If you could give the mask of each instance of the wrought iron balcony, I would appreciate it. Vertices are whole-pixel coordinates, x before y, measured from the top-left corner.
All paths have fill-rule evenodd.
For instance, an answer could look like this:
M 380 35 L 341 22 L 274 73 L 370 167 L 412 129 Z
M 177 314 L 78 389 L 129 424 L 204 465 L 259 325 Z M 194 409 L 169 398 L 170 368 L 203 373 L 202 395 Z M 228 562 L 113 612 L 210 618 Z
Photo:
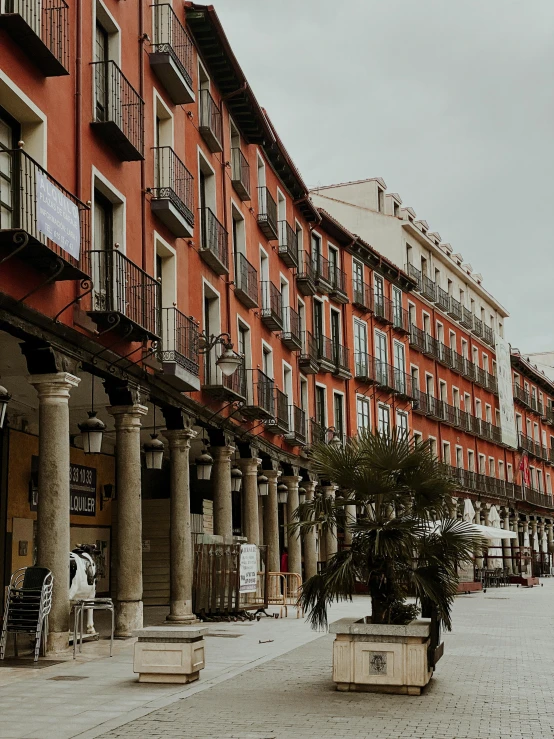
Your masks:
M 464 431 L 468 433 L 472 433 L 472 416 L 466 411 L 459 410 L 459 422 L 460 428 Z
M 410 322 L 408 310 L 403 309 L 400 305 L 395 305 L 393 302 L 392 317 L 392 323 L 393 327 L 397 332 L 405 335 L 410 333 Z
M 546 405 L 545 412 L 545 416 L 544 414 L 545 422 L 550 425 L 554 426 L 554 409 L 553 407 L 550 403 Z
M 425 338 L 427 334 L 421 329 L 417 327 L 413 324 L 410 324 L 410 335 L 409 342 L 410 346 L 414 348 L 423 353 L 426 346 L 426 340 Z
M 436 354 L 436 359 L 444 366 L 451 368 L 453 363 L 452 350 L 443 343 L 437 340 L 436 340 L 435 344 Z
M 319 359 L 317 341 L 310 331 L 304 331 L 302 334 L 302 343 L 299 358 L 299 368 L 306 374 L 316 374 L 319 370 Z
M 531 398 L 527 390 L 517 383 L 514 383 L 513 390 L 514 399 L 529 409 L 531 409 Z
M 153 41 L 149 55 L 150 65 L 152 69 L 164 86 L 174 104 L 179 105 L 194 102 L 195 98 L 193 87 L 194 47 L 191 39 L 169 3 L 152 5 L 153 15 Z
M 483 322 L 475 316 L 473 318 L 473 324 L 472 333 L 478 337 L 482 337 L 483 335 Z
M 301 408 L 294 405 L 289 405 L 289 432 L 286 437 L 290 441 L 294 441 L 300 444 L 306 444 L 307 440 L 307 433 L 306 412 Z
M 288 434 L 289 430 L 289 405 L 288 396 L 283 392 L 277 388 L 274 389 L 274 406 L 275 410 L 273 419 L 267 422 L 267 428 L 275 433 L 281 433 Z
M 291 268 L 295 268 L 298 267 L 298 246 L 297 235 L 294 229 L 290 226 L 286 220 L 278 221 L 279 235 L 279 254 L 286 265 Z
M 202 391 L 218 400 L 227 402 L 235 400 L 246 402 L 247 398 L 247 379 L 245 366 L 243 362 L 230 376 L 224 376 L 217 364 L 217 360 L 224 350 L 221 344 L 216 344 L 212 350 L 206 354 L 202 355 L 203 368 Z
M 391 300 L 383 296 L 374 293 L 373 310 L 374 317 L 376 321 L 386 324 L 393 324 L 393 304 Z
M 352 304 L 364 312 L 370 312 L 373 308 L 373 288 L 366 283 L 355 279 L 353 281 L 353 297 Z
M 278 233 L 277 206 L 275 200 L 266 186 L 258 188 L 258 214 L 257 219 L 259 227 L 268 240 L 277 240 L 279 235 Z
M 495 394 L 498 394 L 498 384 L 497 377 L 492 374 L 487 372 L 487 389 Z
M 447 292 L 437 285 L 436 288 L 436 297 L 435 302 L 438 307 L 444 312 L 448 313 L 450 309 L 450 297 Z
M 481 435 L 481 419 L 478 418 L 468 413 L 470 421 L 470 433 L 479 436 Z
M 415 389 L 413 377 L 402 370 L 395 367 L 391 367 L 393 386 L 392 388 L 395 395 L 405 400 L 412 400 L 415 396 Z
M 333 342 L 334 368 L 333 373 L 344 379 L 347 379 L 351 377 L 349 362 L 349 349 L 335 341 Z
M 444 400 L 439 401 L 440 413 L 440 417 L 443 422 L 451 426 L 456 427 L 460 425 L 460 410 L 454 406 L 449 404 Z
M 464 364 L 463 375 L 471 381 L 475 381 L 476 377 L 476 368 L 472 361 L 464 357 Z
M 253 420 L 259 420 L 273 418 L 275 413 L 274 394 L 274 381 L 265 374 L 259 369 L 246 370 L 247 376 L 247 400 L 241 411 L 242 415 Z
M 522 499 L 520 487 L 511 482 L 466 470 L 462 468 L 458 468 L 445 465 L 445 469 L 451 478 L 461 489 L 495 498 L 503 498 L 520 500 Z
M 93 62 L 95 103 L 93 112 L 94 116 L 91 125 L 98 135 L 117 155 L 121 161 L 134 161 L 144 159 L 144 102 L 114 61 Z
M 331 282 L 330 265 L 329 260 L 322 256 L 317 257 L 312 255 L 317 291 L 326 294 L 331 292 L 332 287 Z
M 419 390 L 415 388 L 414 389 L 413 408 L 414 412 L 429 416 L 436 415 L 437 412 L 436 407 L 436 399 L 425 392 Z
M 4 254 L 3 259 L 10 258 L 10 254 L 24 260 L 27 265 L 48 276 L 48 281 L 77 280 L 87 279 L 90 274 L 90 266 L 87 262 L 90 245 L 90 209 L 59 183 L 42 167 L 22 150 L 4 150 L 0 148 L 0 172 L 7 174 L 8 180 L 0 175 L 0 245 Z
M 356 380 L 371 383 L 375 382 L 373 357 L 372 357 L 366 352 L 359 352 L 354 354 L 354 376 Z
M 242 201 L 251 201 L 250 176 L 250 167 L 248 161 L 238 146 L 231 149 L 231 182 L 233 187 Z
M 488 384 L 487 372 L 483 368 L 475 366 L 475 384 L 481 387 L 486 389 Z
M 317 335 L 315 338 L 317 346 L 319 363 L 320 365 L 320 371 L 325 372 L 333 372 L 335 368 L 335 363 L 334 346 L 333 342 L 330 338 L 323 335 Z
M 316 291 L 316 273 L 313 261 L 311 255 L 304 250 L 299 250 L 299 261 L 296 279 L 299 292 L 305 296 L 313 296 Z
M 151 210 L 170 230 L 176 237 L 192 237 L 194 233 L 194 181 L 192 175 L 170 146 L 153 148 L 154 157 L 155 187 L 151 188 Z
M 538 442 L 531 437 L 519 431 L 518 436 L 518 446 L 521 451 L 527 451 L 532 456 L 540 460 L 549 461 L 550 458 L 549 451 Z
M 474 317 L 472 313 L 468 308 L 462 307 L 462 317 L 460 321 L 461 325 L 470 330 L 474 329 L 473 328 L 473 321 Z
M 272 331 L 283 331 L 283 319 L 282 295 L 278 287 L 269 281 L 260 282 L 261 290 L 261 301 L 262 303 L 261 318 L 264 324 Z
M 246 258 L 242 253 L 237 252 L 235 255 L 235 295 L 245 306 L 250 308 L 258 306 L 258 274 L 255 268 Z
M 94 286 L 90 315 L 102 331 L 115 325 L 120 326 L 128 341 L 141 341 L 145 339 L 158 340 L 161 336 L 160 293 L 160 284 L 155 278 L 144 271 L 118 250 L 94 250 L 90 252 L 92 277 Z
M 228 274 L 229 270 L 228 235 L 224 227 L 218 220 L 210 208 L 206 207 L 199 211 L 201 227 L 201 243 L 199 253 L 202 259 L 219 275 Z
M 417 269 L 413 264 L 409 263 L 406 266 L 406 274 L 417 282 L 417 286 L 416 289 L 421 292 L 423 284 L 422 279 L 422 274 L 421 270 Z
M 432 302 L 436 302 L 436 286 L 435 282 L 425 275 L 422 275 L 422 287 L 421 291 L 423 296 Z
M 345 304 L 348 303 L 348 297 L 346 289 L 346 274 L 339 267 L 330 265 L 329 266 L 329 273 L 331 288 L 330 293 L 331 297 L 338 302 Z
M 459 374 L 464 374 L 466 361 L 462 355 L 452 349 L 451 351 L 452 355 L 452 369 Z
M 198 325 L 192 318 L 185 315 L 174 307 L 162 309 L 162 333 L 163 341 L 161 353 L 161 358 L 165 379 L 182 393 L 200 390 L 199 369 L 198 336 Z
M 68 75 L 70 62 L 69 45 L 69 5 L 63 0 L 5 0 L 0 6 L 0 25 L 42 73 L 46 77 Z
M 310 419 L 310 445 L 313 445 L 327 442 L 327 435 L 326 430 L 324 425 L 318 422 L 313 419 Z
M 448 311 L 448 315 L 457 321 L 461 321 L 463 316 L 462 306 L 460 302 L 451 296 L 450 299 L 450 307 Z
M 483 329 L 483 335 L 484 341 L 492 347 L 494 347 L 495 343 L 494 332 L 492 328 L 484 324 Z
M 213 153 L 223 151 L 222 122 L 222 115 L 220 109 L 207 89 L 203 89 L 199 91 L 199 131 L 209 149 Z
M 283 330 L 281 334 L 281 339 L 284 345 L 293 351 L 301 350 L 302 344 L 302 340 L 300 326 L 300 316 L 291 306 L 283 308 Z

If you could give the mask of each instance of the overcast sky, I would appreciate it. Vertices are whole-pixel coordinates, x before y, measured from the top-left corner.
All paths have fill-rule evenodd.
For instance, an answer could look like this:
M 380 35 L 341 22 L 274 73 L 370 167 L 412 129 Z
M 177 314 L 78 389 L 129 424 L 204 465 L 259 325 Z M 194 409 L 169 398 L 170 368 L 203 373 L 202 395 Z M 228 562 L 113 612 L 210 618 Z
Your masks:
M 554 349 L 554 263 L 552 231 L 554 147 L 554 0 L 293 0 L 214 0 L 214 4 L 236 55 L 260 102 L 267 110 L 309 187 L 378 176 L 410 206 L 484 277 L 484 285 L 512 313 L 507 325 L 507 338 L 524 352 Z

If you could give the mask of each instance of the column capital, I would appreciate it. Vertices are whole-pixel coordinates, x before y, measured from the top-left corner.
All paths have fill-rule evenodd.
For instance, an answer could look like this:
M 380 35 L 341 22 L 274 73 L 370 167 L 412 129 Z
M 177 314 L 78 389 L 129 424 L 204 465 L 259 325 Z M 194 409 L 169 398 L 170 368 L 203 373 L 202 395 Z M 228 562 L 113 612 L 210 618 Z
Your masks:
M 313 497 L 315 492 L 315 489 L 317 485 L 317 482 L 310 480 L 303 480 L 302 485 L 306 491 L 306 496 L 308 499 Z
M 28 376 L 28 382 L 36 388 L 40 400 L 50 398 L 68 399 L 71 389 L 79 385 L 81 378 L 66 372 L 59 372 L 57 373 L 37 374 Z
M 299 487 L 299 483 L 302 481 L 302 477 L 298 475 L 286 475 L 281 477 L 281 482 L 287 485 L 287 487 Z
M 235 447 L 227 445 L 228 446 L 210 446 L 209 450 L 215 462 L 230 462 L 233 455 L 235 451 Z
M 258 470 L 262 463 L 262 459 L 255 457 L 249 458 L 239 458 L 234 461 L 240 469 L 244 475 L 253 475 L 257 476 Z
M 338 487 L 337 485 L 327 485 L 321 487 L 321 490 L 324 495 L 335 495 L 336 491 L 337 491 Z
M 267 477 L 269 481 L 277 481 L 280 476 L 282 475 L 282 471 L 278 469 L 279 470 L 273 470 L 275 469 L 268 470 L 264 469 L 263 474 Z
M 162 434 L 169 440 L 169 449 L 190 449 L 191 441 L 197 436 L 197 432 L 189 428 L 182 429 L 166 429 Z
M 132 405 L 110 406 L 106 409 L 108 413 L 114 417 L 116 429 L 129 429 L 140 428 L 141 423 L 140 418 L 148 414 L 148 408 L 145 406 L 136 404 Z

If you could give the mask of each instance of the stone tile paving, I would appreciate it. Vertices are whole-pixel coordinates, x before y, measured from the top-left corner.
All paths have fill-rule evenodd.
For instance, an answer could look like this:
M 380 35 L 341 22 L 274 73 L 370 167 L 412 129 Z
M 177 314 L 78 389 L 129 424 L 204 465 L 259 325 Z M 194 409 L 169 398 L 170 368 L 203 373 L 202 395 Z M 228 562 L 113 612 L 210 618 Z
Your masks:
M 545 579 L 543 587 L 528 590 L 514 587 L 490 590 L 486 593 L 459 597 L 456 602 L 454 632 L 445 636 L 446 650 L 433 682 L 422 697 L 416 697 L 336 692 L 330 679 L 332 637 L 325 636 L 205 690 L 180 700 L 104 734 L 105 739 L 143 738 L 156 739 L 291 739 L 345 737 L 352 739 L 510 739 L 551 738 L 554 734 L 554 580 Z

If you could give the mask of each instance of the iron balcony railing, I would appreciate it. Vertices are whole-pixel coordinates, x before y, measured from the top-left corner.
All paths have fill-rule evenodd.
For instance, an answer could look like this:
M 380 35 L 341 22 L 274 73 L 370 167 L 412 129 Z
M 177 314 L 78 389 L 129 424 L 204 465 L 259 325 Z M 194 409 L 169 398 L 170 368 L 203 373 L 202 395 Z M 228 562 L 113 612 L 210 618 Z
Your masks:
M 384 323 L 391 324 L 393 323 L 393 304 L 391 300 L 383 296 L 374 293 L 373 310 L 375 319 Z
M 91 270 L 87 262 L 90 245 L 90 209 L 57 181 L 32 158 L 21 149 L 5 150 L 0 148 L 0 243 L 14 250 L 23 244 L 17 232 L 26 234 L 27 244 L 21 252 L 21 257 L 40 271 L 51 271 L 52 263 L 59 262 L 55 266 L 55 280 L 84 279 Z
M 275 388 L 275 410 L 274 415 L 276 424 L 279 429 L 286 432 L 289 432 L 289 407 L 288 396 L 283 392 L 277 388 Z
M 327 370 L 335 364 L 334 349 L 334 343 L 330 338 L 323 335 L 317 335 L 315 336 L 318 352 L 318 359 L 327 366 Z
M 457 300 L 451 296 L 450 299 L 450 308 L 448 311 L 448 315 L 458 321 L 461 321 L 463 316 L 462 307 L 461 303 Z
M 315 293 L 315 289 L 316 272 L 314 262 L 310 254 L 304 250 L 299 250 L 299 261 L 297 273 L 297 282 L 298 290 L 304 295 L 309 296 Z
M 468 308 L 462 307 L 462 317 L 460 321 L 461 325 L 468 329 L 473 330 L 473 321 L 474 317 L 472 313 Z
M 162 362 L 175 362 L 196 376 L 199 376 L 198 325 L 194 320 L 181 312 L 176 307 L 162 308 L 162 333 L 163 337 Z
M 349 349 L 346 347 L 335 341 L 333 341 L 333 353 L 335 368 L 339 371 L 349 372 L 350 369 L 349 364 Z
M 422 277 L 422 290 L 421 288 L 422 295 L 432 302 L 436 302 L 436 285 L 434 281 L 424 274 Z
M 246 370 L 247 376 L 247 381 L 248 397 L 247 402 L 243 409 L 244 415 L 257 418 L 273 417 L 275 412 L 274 393 L 274 381 L 259 369 Z
M 548 404 L 546 405 L 544 418 L 546 422 L 550 425 L 554 425 L 554 409 L 552 405 Z
M 329 279 L 331 287 L 331 292 L 335 297 L 339 297 L 345 299 L 347 298 L 346 285 L 346 273 L 338 267 L 330 264 L 329 267 Z
M 305 411 L 300 407 L 293 405 L 289 405 L 289 434 L 298 442 L 305 444 L 307 440 L 306 417 Z
M 64 0 L 5 0 L 0 5 L 0 27 L 4 28 L 18 45 L 24 50 L 45 76 L 58 76 L 70 74 L 70 49 L 69 6 Z
M 291 307 L 287 307 L 283 308 L 283 330 L 281 334 L 281 338 L 284 344 L 289 348 L 293 350 L 300 349 L 302 344 L 301 329 L 300 325 L 301 323 L 299 313 Z
M 494 332 L 492 328 L 484 324 L 483 329 L 483 335 L 484 341 L 492 347 L 496 346 L 495 345 Z
M 409 342 L 410 346 L 415 348 L 423 353 L 426 347 L 426 337 L 428 334 L 421 329 L 417 327 L 412 323 L 410 326 L 410 335 Z
M 302 331 L 302 339 L 299 357 L 299 366 L 305 373 L 314 374 L 318 371 L 319 363 L 318 346 L 316 340 L 312 333 L 308 331 Z
M 399 305 L 393 303 L 392 314 L 392 322 L 393 328 L 399 332 L 404 334 L 408 334 L 410 330 L 410 322 L 409 315 L 408 311 L 404 309 Z
M 199 131 L 210 149 L 213 153 L 222 151 L 223 147 L 222 143 L 223 139 L 222 134 L 222 115 L 220 109 L 211 95 L 208 89 L 202 89 L 199 93 Z
M 269 281 L 260 282 L 261 292 L 261 300 L 262 304 L 261 317 L 264 322 L 271 330 L 283 330 L 283 317 L 282 294 L 278 287 L 273 283 Z
M 476 368 L 472 361 L 464 357 L 464 368 L 462 373 L 465 377 L 471 381 L 475 381 L 476 377 Z
M 406 399 L 412 399 L 415 397 L 414 388 L 414 380 L 412 376 L 401 369 L 395 367 L 391 367 L 391 371 L 393 380 L 393 386 L 392 388 L 394 393 L 399 396 Z
M 153 147 L 154 157 L 155 186 L 152 190 L 152 196 L 153 200 L 164 199 L 169 199 L 173 205 L 190 225 L 194 226 L 194 181 L 192 175 L 170 146 Z
M 548 449 L 548 457 L 551 464 L 554 464 L 554 447 L 552 447 Z
M 324 292 L 328 292 L 331 288 L 331 284 L 330 265 L 329 260 L 321 255 L 312 255 L 315 278 L 321 291 Z
M 517 383 L 514 383 L 513 390 L 514 398 L 524 405 L 530 409 L 531 407 L 531 398 L 529 393 L 522 386 Z
M 228 243 L 228 234 L 224 227 L 218 220 L 210 208 L 206 207 L 200 210 L 201 228 L 201 243 L 200 254 L 218 274 L 228 273 L 229 264 Z
M 459 426 L 460 422 L 460 409 L 452 405 L 441 399 L 440 404 L 441 420 L 447 424 L 455 427 Z
M 214 394 L 221 398 L 239 398 L 245 400 L 247 399 L 247 375 L 244 360 L 231 375 L 227 376 L 222 373 L 217 364 L 217 360 L 224 350 L 221 344 L 216 344 L 214 348 L 206 354 L 202 355 L 204 368 L 203 375 L 203 389 L 210 393 Z
M 95 100 L 93 125 L 104 139 L 114 150 L 123 161 L 131 161 L 144 159 L 144 102 L 137 92 L 114 61 L 93 62 L 95 86 Z
M 422 414 L 435 417 L 440 418 L 439 401 L 435 398 L 427 393 L 414 388 L 413 395 L 413 410 Z
M 543 447 L 540 442 L 535 441 L 533 438 L 519 431 L 518 436 L 518 443 L 519 449 L 527 452 L 538 459 L 546 461 L 550 461 L 550 456 L 547 448 Z
M 486 372 L 487 389 L 496 394 L 498 394 L 498 384 L 497 377 L 493 374 Z
M 483 322 L 475 316 L 473 318 L 473 326 L 472 331 L 476 336 L 481 337 L 483 336 Z
M 373 288 L 365 282 L 355 279 L 353 281 L 353 305 L 366 312 L 373 310 Z
M 408 276 L 415 280 L 417 284 L 417 290 L 422 291 L 422 272 L 418 269 L 412 264 L 408 263 L 406 266 L 406 271 Z
M 325 443 L 327 440 L 327 436 L 325 426 L 313 419 L 310 419 L 310 444 L 312 445 L 321 443 Z
M 456 467 L 445 465 L 445 470 L 452 480 L 456 482 L 460 488 L 476 493 L 479 493 L 493 497 L 522 500 L 521 487 L 515 483 Z
M 174 12 L 169 3 L 151 5 L 153 12 L 153 36 L 152 53 L 160 53 L 169 55 L 190 88 L 193 84 L 194 48 L 192 40 Z
M 439 362 L 443 365 L 450 368 L 452 365 L 453 360 L 452 355 L 452 350 L 443 343 L 437 340 L 436 343 L 436 357 Z
M 481 387 L 487 389 L 487 373 L 482 367 L 475 366 L 475 383 Z
M 277 204 L 267 187 L 263 187 L 258 187 L 258 214 L 257 219 L 260 229 L 264 234 L 268 240 L 278 240 Z
M 250 184 L 250 167 L 248 161 L 238 146 L 231 149 L 231 181 L 235 190 L 243 200 L 250 200 L 251 195 Z
M 92 295 L 92 313 L 117 314 L 124 317 L 153 338 L 161 337 L 160 303 L 161 291 L 159 282 L 139 267 L 118 250 L 94 250 L 90 252 L 92 273 L 94 288 Z
M 298 244 L 296 231 L 290 226 L 286 220 L 278 221 L 279 235 L 279 253 L 285 264 L 290 267 L 293 268 L 298 266 Z
M 437 284 L 436 289 L 436 298 L 435 302 L 440 309 L 448 313 L 450 308 L 450 297 L 448 293 L 439 286 Z
M 468 433 L 472 433 L 472 418 L 470 414 L 466 411 L 459 410 L 459 422 L 460 428 L 464 431 Z
M 235 255 L 235 293 L 238 299 L 249 307 L 254 307 L 258 305 L 258 274 L 255 268 L 242 253 L 237 252 Z
M 465 369 L 465 363 L 466 361 L 462 355 L 457 352 L 453 349 L 451 350 L 452 356 L 452 369 L 459 374 L 463 374 Z

